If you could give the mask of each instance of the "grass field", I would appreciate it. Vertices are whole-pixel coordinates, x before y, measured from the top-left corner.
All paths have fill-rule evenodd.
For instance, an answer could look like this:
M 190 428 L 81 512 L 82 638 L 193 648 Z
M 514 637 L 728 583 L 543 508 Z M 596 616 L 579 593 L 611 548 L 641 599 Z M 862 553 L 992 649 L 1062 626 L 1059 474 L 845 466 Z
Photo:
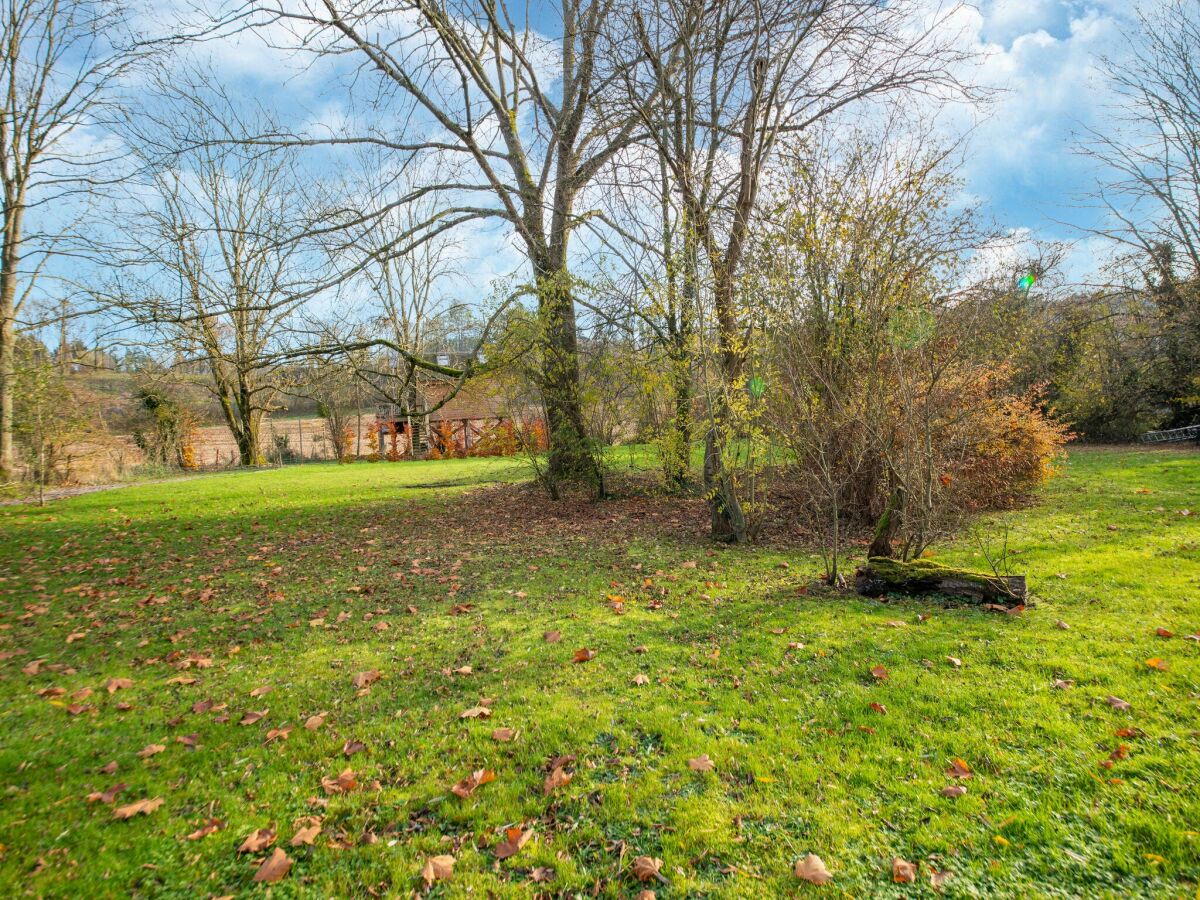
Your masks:
M 719 548 L 706 542 L 701 504 L 632 497 L 600 504 L 550 504 L 525 486 L 474 487 L 523 477 L 511 462 L 482 460 L 293 468 L 127 488 L 34 507 L 0 508 L 0 889 L 3 896 L 404 896 L 427 890 L 421 872 L 428 857 L 454 856 L 453 876 L 434 882 L 430 896 L 633 896 L 647 888 L 661 897 L 856 896 L 942 896 L 1195 897 L 1200 877 L 1200 643 L 1186 638 L 1200 631 L 1200 454 L 1079 450 L 1035 507 L 1002 516 L 1015 571 L 1027 572 L 1036 601 L 1021 617 L 917 601 L 882 603 L 814 588 L 815 558 L 787 547 Z M 797 879 L 792 866 L 810 852 L 821 856 L 834 878 L 824 888 Z M 278 847 L 293 863 L 282 880 L 267 886 L 251 880 Z M 980 552 L 965 540 L 937 558 L 981 566 Z M 510 858 L 496 851 L 511 827 L 532 833 Z M 662 859 L 660 878 L 640 883 L 635 858 Z M 893 882 L 894 857 L 918 864 L 915 883 Z

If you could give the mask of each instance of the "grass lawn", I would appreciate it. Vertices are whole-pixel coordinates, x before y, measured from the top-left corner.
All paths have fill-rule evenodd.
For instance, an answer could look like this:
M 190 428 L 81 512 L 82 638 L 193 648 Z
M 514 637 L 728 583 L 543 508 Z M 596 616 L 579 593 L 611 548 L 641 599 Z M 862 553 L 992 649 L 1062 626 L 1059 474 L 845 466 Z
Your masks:
M 453 855 L 453 876 L 430 889 L 431 896 L 633 896 L 644 887 L 664 896 L 932 896 L 932 873 L 948 872 L 943 896 L 1195 896 L 1200 870 L 1200 644 L 1185 638 L 1200 631 L 1200 454 L 1078 450 L 1036 507 L 998 517 L 1037 601 L 1022 617 L 915 601 L 881 603 L 813 588 L 815 557 L 785 547 L 719 548 L 705 542 L 702 505 L 632 497 L 600 504 L 550 503 L 523 486 L 471 487 L 523 477 L 511 462 L 489 460 L 309 466 L 150 485 L 0 511 L 0 889 L 3 896 L 405 896 L 426 890 L 420 873 L 427 857 Z M 792 865 L 811 851 L 834 875 L 824 888 L 798 880 Z M 294 862 L 284 879 L 268 887 L 251 879 L 277 847 Z M 661 880 L 639 884 L 632 864 L 639 855 L 662 859 Z M 495 852 L 511 826 L 533 834 L 509 859 Z M 893 857 L 920 864 L 915 884 L 892 883 Z M 981 566 L 980 553 L 965 541 L 938 558 Z M 258 829 L 273 829 L 273 845 L 238 851 Z M 555 763 L 572 779 L 546 792 Z M 159 798 L 125 821 L 115 810 Z M 468 776 L 482 769 L 495 778 L 474 788 Z M 947 774 L 959 758 L 971 777 Z

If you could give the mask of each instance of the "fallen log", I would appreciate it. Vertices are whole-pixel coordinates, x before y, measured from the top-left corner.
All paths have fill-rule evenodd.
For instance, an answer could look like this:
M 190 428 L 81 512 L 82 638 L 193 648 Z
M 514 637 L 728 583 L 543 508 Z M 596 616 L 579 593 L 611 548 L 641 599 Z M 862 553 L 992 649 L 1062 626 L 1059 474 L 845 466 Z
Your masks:
M 996 576 L 947 566 L 924 559 L 902 561 L 884 557 L 870 557 L 866 566 L 858 570 L 855 583 L 856 589 L 861 595 L 876 597 L 889 593 L 913 595 L 942 594 L 966 599 L 977 603 L 1010 606 L 1024 604 L 1028 596 L 1025 576 Z

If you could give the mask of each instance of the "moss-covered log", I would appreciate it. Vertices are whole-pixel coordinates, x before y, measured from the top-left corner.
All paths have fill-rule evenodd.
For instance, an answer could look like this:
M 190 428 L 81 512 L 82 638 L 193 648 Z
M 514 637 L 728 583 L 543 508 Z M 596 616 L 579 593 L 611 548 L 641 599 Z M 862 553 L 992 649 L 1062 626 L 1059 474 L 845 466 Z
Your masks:
M 856 590 L 866 596 L 880 596 L 887 593 L 896 593 L 912 595 L 937 594 L 959 597 L 981 603 L 993 603 L 1011 606 L 1024 603 L 1027 597 L 1027 590 L 1024 576 L 996 576 L 959 569 L 922 559 L 907 562 L 881 557 L 870 557 L 866 566 L 858 571 L 856 578 Z

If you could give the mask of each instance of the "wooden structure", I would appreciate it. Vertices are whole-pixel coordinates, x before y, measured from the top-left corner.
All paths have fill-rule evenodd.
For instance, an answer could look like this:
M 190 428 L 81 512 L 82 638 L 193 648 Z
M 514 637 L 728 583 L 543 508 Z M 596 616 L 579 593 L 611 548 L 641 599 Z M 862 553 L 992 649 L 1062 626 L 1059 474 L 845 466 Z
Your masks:
M 1140 440 L 1145 443 L 1158 443 L 1192 441 L 1200 442 L 1200 424 L 1196 424 L 1179 428 L 1146 432 L 1140 436 Z
M 374 425 L 378 439 L 379 453 L 384 456 L 391 454 L 407 458 L 423 458 L 435 447 L 439 452 L 447 454 L 458 449 L 468 453 L 487 432 L 509 420 L 500 402 L 480 389 L 468 385 L 453 398 L 445 400 L 451 389 L 450 384 L 432 380 L 412 390 L 410 403 L 407 408 L 394 404 L 377 404 Z M 444 446 L 448 441 L 454 446 Z

